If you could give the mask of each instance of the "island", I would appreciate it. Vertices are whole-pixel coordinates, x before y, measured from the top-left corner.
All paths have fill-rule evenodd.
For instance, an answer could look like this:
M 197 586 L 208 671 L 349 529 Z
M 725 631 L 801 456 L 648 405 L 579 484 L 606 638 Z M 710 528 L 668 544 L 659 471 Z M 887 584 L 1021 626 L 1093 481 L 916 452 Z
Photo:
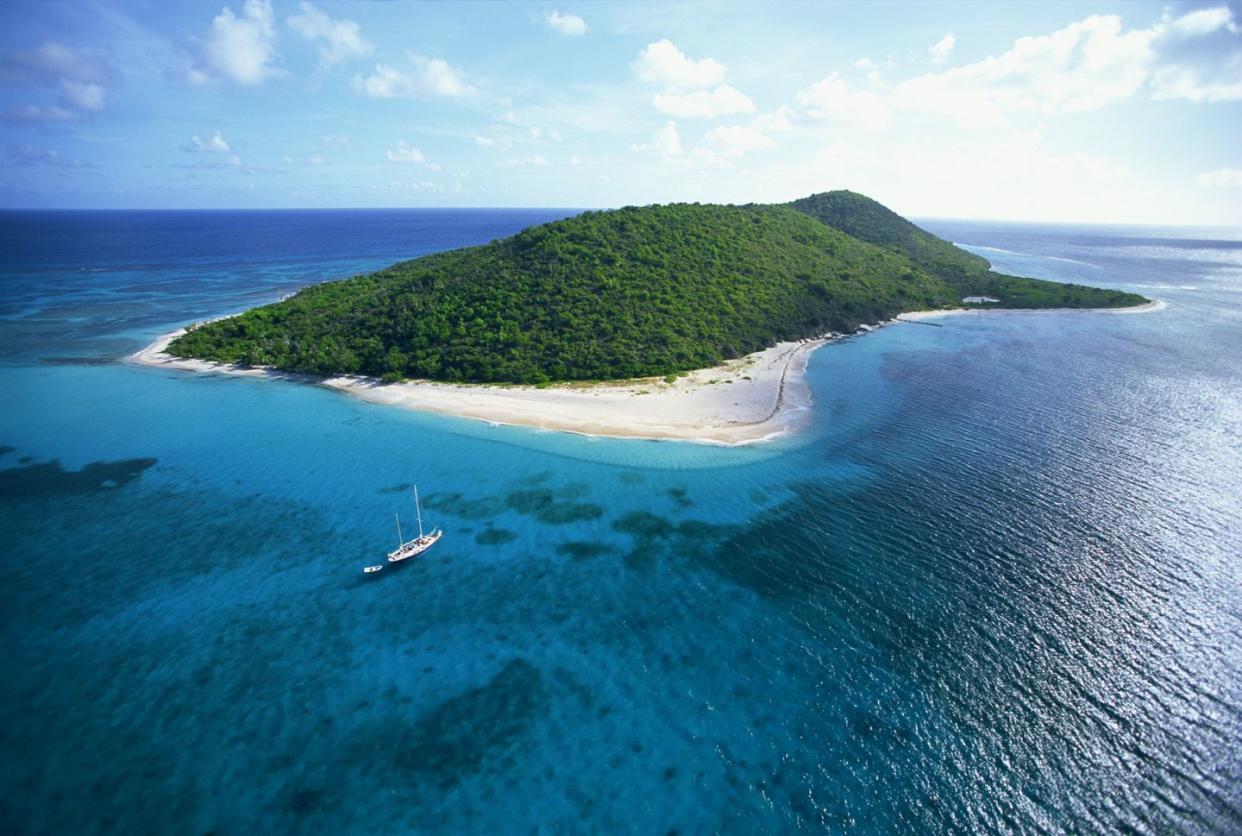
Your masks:
M 985 260 L 935 236 L 861 194 L 835 190 L 781 205 L 672 204 L 594 211 L 530 228 L 493 243 L 425 256 L 367 275 L 313 285 L 284 300 L 168 335 L 135 356 L 141 362 L 180 368 L 295 377 L 325 384 L 372 400 L 492 421 L 595 434 L 742 443 L 787 432 L 810 402 L 800 374 L 811 348 L 914 312 L 966 309 L 1133 308 L 1151 303 L 1137 294 L 1000 274 Z

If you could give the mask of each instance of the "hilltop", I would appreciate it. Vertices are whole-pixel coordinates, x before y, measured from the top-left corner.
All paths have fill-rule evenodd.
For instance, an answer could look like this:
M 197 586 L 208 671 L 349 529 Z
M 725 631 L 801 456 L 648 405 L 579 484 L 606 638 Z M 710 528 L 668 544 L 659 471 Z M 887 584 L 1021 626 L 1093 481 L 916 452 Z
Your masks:
M 543 383 L 550 381 L 626 379 L 703 368 L 789 340 L 831 331 L 848 331 L 904 312 L 958 305 L 963 294 L 988 294 L 1010 307 L 1121 307 L 1147 301 L 1132 294 L 1005 276 L 990 271 L 988 263 L 922 230 L 868 198 L 848 192 L 830 192 L 782 206 L 663 205 L 591 212 L 531 228 L 509 238 L 400 263 L 376 273 L 312 286 L 285 300 L 192 329 L 169 345 L 170 355 L 323 375 L 355 374 L 461 382 Z
M 1000 300 L 989 307 L 1008 308 L 1084 308 L 1133 306 L 1149 301 L 1139 295 L 1038 279 L 1012 276 L 995 272 L 988 261 L 926 231 L 872 199 L 852 191 L 840 190 L 812 195 L 787 205 L 853 237 L 903 255 L 952 289 L 958 299 L 970 296 L 986 296 Z

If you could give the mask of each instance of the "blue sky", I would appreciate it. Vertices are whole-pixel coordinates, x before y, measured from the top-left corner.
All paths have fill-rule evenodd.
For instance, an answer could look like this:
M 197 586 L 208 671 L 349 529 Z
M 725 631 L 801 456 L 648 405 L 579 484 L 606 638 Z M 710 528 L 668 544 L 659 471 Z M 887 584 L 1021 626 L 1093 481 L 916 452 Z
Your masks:
M 776 201 L 837 187 L 862 191 L 911 216 L 1242 225 L 1242 12 L 1222 3 L 687 4 L 206 2 L 28 3 L 7 1 L 0 12 L 0 205 L 11 207 L 170 208 L 414 206 L 612 206 L 674 201 Z

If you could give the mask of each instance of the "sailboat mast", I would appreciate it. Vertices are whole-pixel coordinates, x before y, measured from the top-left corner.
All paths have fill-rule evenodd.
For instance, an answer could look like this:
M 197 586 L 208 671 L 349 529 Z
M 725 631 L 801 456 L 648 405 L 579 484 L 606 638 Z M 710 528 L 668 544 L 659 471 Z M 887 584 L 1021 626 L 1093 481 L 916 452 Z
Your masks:
M 414 494 L 416 506 L 416 515 L 418 520 L 419 538 L 422 539 L 424 535 L 421 520 L 421 512 L 419 502 L 417 487 L 418 486 L 414 485 Z
M 403 543 L 398 514 L 394 514 L 396 521 L 396 525 L 398 536 L 398 548 L 400 548 Z

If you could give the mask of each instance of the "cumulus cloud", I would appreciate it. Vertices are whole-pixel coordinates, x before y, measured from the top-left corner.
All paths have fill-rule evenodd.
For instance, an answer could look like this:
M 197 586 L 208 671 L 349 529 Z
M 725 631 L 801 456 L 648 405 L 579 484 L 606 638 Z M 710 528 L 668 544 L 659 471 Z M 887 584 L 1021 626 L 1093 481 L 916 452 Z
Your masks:
M 197 153 L 218 153 L 222 154 L 230 152 L 230 145 L 223 137 L 221 131 L 217 130 L 210 138 L 204 139 L 196 135 L 192 136 L 189 144 L 185 146 L 185 150 Z
M 1242 38 L 1232 12 L 1227 6 L 1194 11 L 1175 19 L 1167 19 L 1155 28 L 1152 46 L 1156 59 L 1150 84 L 1156 99 L 1183 99 L 1195 102 L 1217 102 L 1242 100 Z
M 352 20 L 334 18 L 304 0 L 299 4 L 300 14 L 289 17 L 286 21 L 287 26 L 306 40 L 318 44 L 320 66 L 326 68 L 350 59 L 368 55 L 375 47 L 362 34 L 358 23 Z
M 412 68 L 406 71 L 383 64 L 377 64 L 373 73 L 368 77 L 354 76 L 354 88 L 371 98 L 402 98 L 436 96 L 456 98 L 474 95 L 478 91 L 465 80 L 463 72 L 441 59 L 411 55 Z
M 652 98 L 653 107 L 659 112 L 683 118 L 719 118 L 724 116 L 755 112 L 755 105 L 747 95 L 724 82 L 725 67 L 713 58 L 690 59 L 670 41 L 664 39 L 647 45 L 630 65 L 638 79 L 665 87 Z
M 481 147 L 493 147 L 496 143 L 495 139 L 486 136 L 478 135 L 473 138 L 476 144 Z
M 631 145 L 630 150 L 638 152 L 652 151 L 664 156 L 676 156 L 681 155 L 683 151 L 677 126 L 675 122 L 669 121 L 653 135 L 649 143 Z
M 752 99 L 729 85 L 721 85 L 711 90 L 697 90 L 689 92 L 682 92 L 671 90 L 657 94 L 652 101 L 656 111 L 679 117 L 690 117 L 713 118 L 736 114 L 753 113 L 756 109 Z
M 663 39 L 646 46 L 631 64 L 632 69 L 641 80 L 683 89 L 694 89 L 710 87 L 723 83 L 725 67 L 710 57 L 695 61 L 689 58 L 669 40 Z
M 1224 7 L 1196 10 L 1176 18 L 1167 17 L 1150 28 L 1125 30 L 1117 15 L 1093 15 L 1047 35 L 1019 38 L 1005 53 L 952 69 L 911 79 L 897 87 L 893 99 L 902 106 L 947 116 L 968 127 L 996 127 L 1004 124 L 1009 114 L 1023 112 L 1045 115 L 1094 110 L 1134 95 L 1146 86 L 1157 99 L 1179 98 L 1194 101 L 1229 101 L 1242 99 L 1242 42 L 1231 9 Z
M 948 33 L 939 41 L 928 49 L 929 58 L 935 63 L 944 63 L 950 56 L 956 42 L 954 33 Z
M 1201 173 L 1194 179 L 1197 185 L 1210 188 L 1242 188 L 1242 169 L 1221 168 L 1212 171 Z
M 890 119 L 889 110 L 880 96 L 868 91 L 853 90 L 836 72 L 796 94 L 796 100 L 813 118 L 857 124 L 877 129 L 886 127 Z
M 386 158 L 389 162 L 422 164 L 426 162 L 426 158 L 422 151 L 417 148 L 410 146 L 403 140 L 398 142 L 396 147 L 386 151 Z
M 552 11 L 546 15 L 545 20 L 548 27 L 565 36 L 581 36 L 588 32 L 589 28 L 582 17 L 572 14 L 563 14 L 558 11 Z
M 277 66 L 277 32 L 270 0 L 245 0 L 240 17 L 228 5 L 215 17 L 202 43 L 202 55 L 208 69 L 220 77 L 243 85 L 257 85 L 282 72 Z M 211 75 L 196 67 L 191 69 L 190 80 L 207 80 Z
M 972 128 L 1001 125 L 1007 112 L 1027 111 L 1045 114 L 1091 110 L 1131 95 L 1144 83 L 1151 54 L 1149 33 L 1138 31 L 1124 32 L 1119 17 L 1094 15 L 1045 36 L 1020 38 L 1008 52 L 941 73 L 917 77 L 898 86 L 897 97 L 904 105 L 949 116 Z

